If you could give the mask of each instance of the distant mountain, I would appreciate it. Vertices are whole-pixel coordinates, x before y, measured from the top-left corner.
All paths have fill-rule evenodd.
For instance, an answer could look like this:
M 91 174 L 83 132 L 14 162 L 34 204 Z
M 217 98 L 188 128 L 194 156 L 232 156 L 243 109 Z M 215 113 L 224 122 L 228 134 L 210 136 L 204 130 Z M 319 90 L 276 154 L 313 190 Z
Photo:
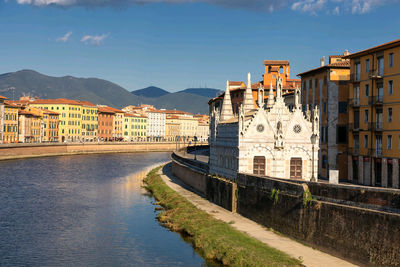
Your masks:
M 138 96 L 142 96 L 151 98 L 155 98 L 163 96 L 169 94 L 169 92 L 165 90 L 158 87 L 152 86 L 146 88 L 133 91 L 131 93 Z
M 53 77 L 44 75 L 32 70 L 24 70 L 0 75 L 0 94 L 12 99 L 12 98 L 19 99 L 20 96 L 27 95 L 42 98 L 64 98 L 86 100 L 98 104 L 103 104 L 119 108 L 129 105 L 137 105 L 146 102 L 146 99 L 134 95 L 118 85 L 105 80 L 94 78 L 78 78 L 70 76 L 58 77 Z
M 180 92 L 194 94 L 202 96 L 209 98 L 213 98 L 217 96 L 221 93 L 223 93 L 224 92 L 218 89 L 208 88 L 189 88 L 187 89 L 178 92 Z
M 58 77 L 47 76 L 32 70 L 22 70 L 16 72 L 0 74 L 0 95 L 6 96 L 10 99 L 19 99 L 20 96 L 27 95 L 46 99 L 51 98 L 64 98 L 84 100 L 89 101 L 95 104 L 102 104 L 111 106 L 117 108 L 122 108 L 129 105 L 151 104 L 158 108 L 175 109 L 181 110 L 193 113 L 199 113 L 208 114 L 208 104 L 209 96 L 204 96 L 196 90 L 192 91 L 183 90 L 182 92 L 170 93 L 162 89 L 154 87 L 149 87 L 142 90 L 153 93 L 147 94 L 137 95 L 128 91 L 122 87 L 109 81 L 96 78 L 78 78 L 70 76 Z M 159 96 L 155 97 L 158 92 Z

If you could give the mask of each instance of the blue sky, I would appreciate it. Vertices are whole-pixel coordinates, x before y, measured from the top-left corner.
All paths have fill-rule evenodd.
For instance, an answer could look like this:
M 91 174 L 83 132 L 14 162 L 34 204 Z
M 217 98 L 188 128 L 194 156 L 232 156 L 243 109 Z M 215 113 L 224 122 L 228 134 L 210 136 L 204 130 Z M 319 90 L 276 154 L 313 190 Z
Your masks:
M 246 80 L 246 72 L 251 72 L 254 80 L 260 80 L 264 70 L 262 63 L 264 59 L 288 59 L 291 64 L 291 78 L 303 71 L 318 66 L 320 57 L 342 53 L 347 49 L 353 52 L 385 42 L 400 38 L 400 1 L 390 0 L 139 0 L 0 0 L 0 74 L 25 69 L 33 69 L 47 75 L 56 76 L 98 77 L 117 83 L 130 91 L 152 85 L 175 91 L 191 87 L 206 87 L 223 88 L 226 80 Z

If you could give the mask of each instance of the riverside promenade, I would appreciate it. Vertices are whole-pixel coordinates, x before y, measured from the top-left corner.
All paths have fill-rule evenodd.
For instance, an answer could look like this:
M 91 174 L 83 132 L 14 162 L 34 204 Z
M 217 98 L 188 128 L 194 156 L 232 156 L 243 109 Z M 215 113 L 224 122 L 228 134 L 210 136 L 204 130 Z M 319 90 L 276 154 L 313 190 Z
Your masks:
M 95 142 L 91 143 L 37 143 L 31 144 L 27 143 L 19 144 L 0 144 L 0 160 L 20 159 L 24 158 L 43 157 L 52 156 L 71 155 L 84 154 L 117 153 L 148 152 L 165 152 L 172 151 L 186 147 L 189 143 L 163 142 Z
M 311 267 L 339 266 L 343 267 L 348 266 L 358 266 L 349 262 L 304 245 L 289 238 L 277 234 L 254 222 L 236 213 L 233 213 L 217 205 L 210 202 L 204 198 L 191 191 L 191 189 L 172 174 L 171 162 L 160 169 L 159 173 L 164 182 L 171 188 L 184 197 L 198 208 L 208 213 L 217 219 L 231 224 L 231 226 L 266 244 L 283 252 L 284 252 L 293 257 L 302 260 L 304 265 Z

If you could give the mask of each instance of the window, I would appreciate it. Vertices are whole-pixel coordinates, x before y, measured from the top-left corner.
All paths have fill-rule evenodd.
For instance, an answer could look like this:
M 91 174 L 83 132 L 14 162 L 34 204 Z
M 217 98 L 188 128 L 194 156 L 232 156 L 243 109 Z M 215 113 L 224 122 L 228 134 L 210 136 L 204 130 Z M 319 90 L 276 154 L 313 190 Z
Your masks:
M 389 67 L 393 67 L 394 59 L 394 55 L 395 54 L 391 53 L 389 55 Z
M 387 149 L 391 150 L 392 148 L 392 135 L 388 135 L 387 140 Z
M 388 108 L 388 122 L 392 122 L 392 108 Z
M 360 79 L 360 63 L 358 62 L 359 63 L 355 63 L 355 77 L 354 77 L 356 81 L 359 81 Z
M 377 59 L 378 71 L 378 73 L 377 71 L 378 76 L 383 76 L 384 70 L 384 58 L 382 57 L 378 57 Z
M 327 157 L 328 156 L 324 155 L 322 157 L 322 168 L 326 169 L 327 165 Z
M 347 137 L 348 133 L 347 131 L 347 127 L 343 125 L 338 125 L 337 128 L 337 144 L 346 144 L 347 142 Z
M 339 107 L 339 111 L 337 111 L 341 114 L 346 114 L 347 112 L 347 102 L 339 102 L 338 109 Z
M 366 59 L 365 64 L 365 70 L 368 74 L 370 70 L 370 60 L 368 59 Z
M 325 114 L 326 112 L 326 102 L 324 102 L 323 105 L 323 110 Z M 311 108 L 310 107 L 310 109 L 311 109 Z
M 369 110 L 364 110 L 364 122 L 367 123 L 368 123 L 369 119 Z
M 364 135 L 364 148 L 368 148 L 368 135 Z
M 369 84 L 366 84 L 365 87 L 365 96 L 368 97 L 369 95 Z
M 389 80 L 391 81 L 388 81 L 388 94 L 391 95 L 393 94 L 393 80 Z

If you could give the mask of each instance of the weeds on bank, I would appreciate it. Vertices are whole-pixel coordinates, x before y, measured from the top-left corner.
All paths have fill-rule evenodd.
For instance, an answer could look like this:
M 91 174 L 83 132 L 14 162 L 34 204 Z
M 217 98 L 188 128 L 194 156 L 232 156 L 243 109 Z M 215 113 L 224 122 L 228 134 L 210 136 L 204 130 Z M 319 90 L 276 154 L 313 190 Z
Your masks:
M 225 265 L 232 266 L 297 266 L 301 265 L 301 261 L 290 257 L 286 254 L 242 233 L 235 229 L 230 225 L 216 219 L 204 212 L 200 210 L 165 184 L 157 173 L 160 167 L 151 171 L 144 180 L 147 185 L 146 188 L 153 193 L 159 204 L 165 208 L 158 216 L 158 220 L 165 226 L 174 231 L 180 232 L 189 236 L 193 245 L 205 258 L 215 260 Z

